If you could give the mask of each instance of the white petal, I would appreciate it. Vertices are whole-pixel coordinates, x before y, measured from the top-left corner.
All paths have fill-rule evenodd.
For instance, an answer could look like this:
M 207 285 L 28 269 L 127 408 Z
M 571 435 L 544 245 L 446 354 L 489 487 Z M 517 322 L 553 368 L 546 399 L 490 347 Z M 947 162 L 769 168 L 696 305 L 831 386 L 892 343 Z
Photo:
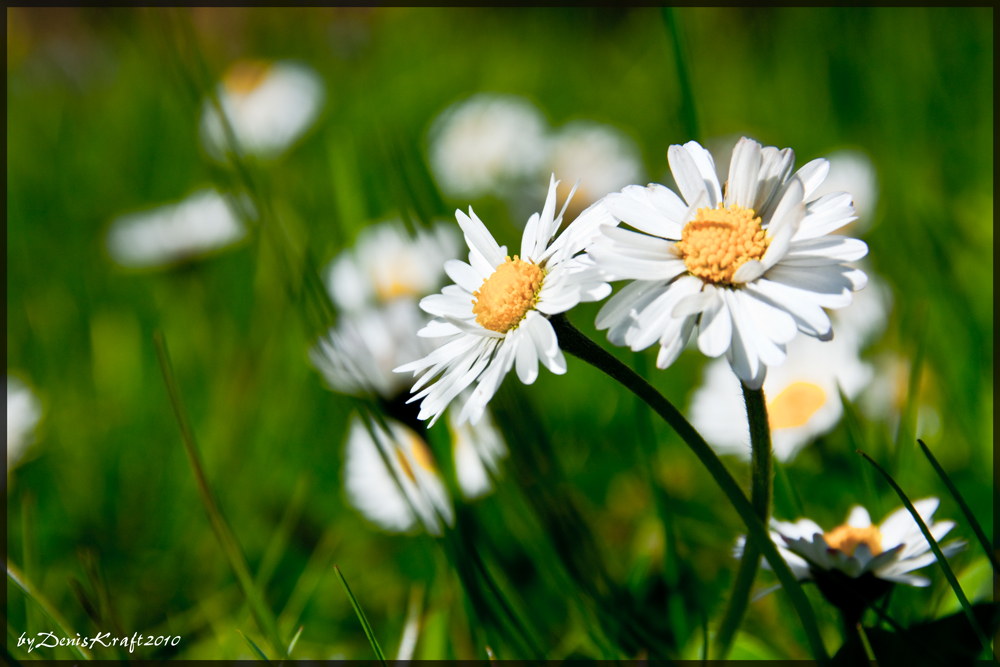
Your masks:
M 630 311 L 634 308 L 637 301 L 652 290 L 665 289 L 664 283 L 657 281 L 642 281 L 638 280 L 628 284 L 612 297 L 603 305 L 596 318 L 595 327 L 599 330 L 603 330 L 615 324 L 623 318 L 628 318 Z
M 796 172 L 795 177 L 802 181 L 804 188 L 804 198 L 808 199 L 817 188 L 822 184 L 829 172 L 830 166 L 829 162 L 823 158 L 818 158 L 808 163 L 802 167 Z
M 512 334 L 507 344 L 515 346 L 515 367 L 518 377 L 523 384 L 529 385 L 534 382 L 538 374 L 538 358 L 534 344 L 525 330 L 521 327 Z
M 691 206 L 704 192 L 706 199 L 706 205 L 711 208 L 715 208 L 720 198 L 719 193 L 713 191 L 709 182 L 707 182 L 693 156 L 686 148 L 686 146 L 672 145 L 668 151 L 668 160 L 672 173 L 685 200 Z
M 857 219 L 850 194 L 843 192 L 834 192 L 807 203 L 806 208 L 806 215 L 794 240 L 814 238 L 828 234 L 844 226 Z
M 470 249 L 476 249 L 494 268 L 504 261 L 504 256 L 495 240 L 483 223 L 475 214 L 470 205 L 469 211 L 470 215 L 466 215 L 460 210 L 456 210 L 456 219 L 464 234 Z
M 604 198 L 604 204 L 611 215 L 638 230 L 658 237 L 679 239 L 682 226 L 670 220 L 651 205 L 648 201 L 640 200 L 626 194 L 611 193 Z
M 733 150 L 728 179 L 725 202 L 727 206 L 735 204 L 744 208 L 753 208 L 757 194 L 761 164 L 761 145 L 753 140 L 743 137 L 737 143 Z
M 868 245 L 857 239 L 839 236 L 823 236 L 817 238 L 799 241 L 793 240 L 785 257 L 781 260 L 783 264 L 791 266 L 820 266 L 838 263 L 856 261 L 868 254 Z
M 766 279 L 762 279 L 746 285 L 745 289 L 759 299 L 791 314 L 800 330 L 810 335 L 822 338 L 831 335 L 831 323 L 829 317 L 816 301 L 813 293 L 798 288 L 794 286 Z
M 454 295 L 435 294 L 423 298 L 420 302 L 420 307 L 425 311 L 436 316 L 440 316 L 447 315 L 457 319 L 462 319 L 469 318 L 472 314 L 472 306 L 471 299 L 465 300 Z
M 471 265 L 456 259 L 450 259 L 445 262 L 444 267 L 446 273 L 455 283 L 470 293 L 477 291 L 482 287 L 484 277 L 474 270 Z
M 857 505 L 852 507 L 846 522 L 850 526 L 857 528 L 868 528 L 871 524 L 870 516 L 867 510 L 863 506 Z
M 753 310 L 756 299 L 742 291 L 727 290 L 725 296 L 731 312 L 734 329 L 738 328 L 741 337 L 750 342 L 762 364 L 772 367 L 780 365 L 784 362 L 786 357 L 784 349 L 775 344 L 770 338 L 763 333 L 763 324 L 754 317 L 754 313 L 759 313 L 765 316 L 765 322 L 770 313 L 760 310 Z
M 787 285 L 806 293 L 813 302 L 826 308 L 841 308 L 851 304 L 851 291 L 856 282 L 851 274 L 855 269 L 839 265 L 807 268 L 789 267 L 779 264 L 770 270 L 765 277 L 770 281 Z
M 684 218 L 688 207 L 677 194 L 665 186 L 655 183 L 651 183 L 645 187 L 645 193 L 652 206 L 668 220 L 672 227 L 665 238 L 679 238 L 684 224 L 688 221 Z
M 788 148 L 779 151 L 776 147 L 765 147 L 762 151 L 762 162 L 758 178 L 758 187 L 756 199 L 751 208 L 763 219 L 769 220 L 776 204 L 776 196 L 785 184 L 794 165 L 795 157 L 794 152 Z
M 792 238 L 797 231 L 799 225 L 805 214 L 805 207 L 802 197 L 803 188 L 801 182 L 793 180 L 786 190 L 772 217 L 767 230 L 767 236 L 771 239 L 767 250 L 761 260 L 766 271 L 779 262 L 788 250 Z
M 529 218 L 523 231 L 520 254 L 522 259 L 532 257 L 535 247 L 538 231 L 540 215 L 536 212 Z
M 707 284 L 704 291 L 712 294 L 714 300 L 704 311 L 701 316 L 698 340 L 699 349 L 708 357 L 717 357 L 726 352 L 732 340 L 733 329 L 730 314 L 723 297 L 716 288 Z
M 755 259 L 750 259 L 740 266 L 733 275 L 732 281 L 735 283 L 745 283 L 754 281 L 766 272 L 763 263 Z
M 672 320 L 660 340 L 660 350 L 657 356 L 656 364 L 658 368 L 664 369 L 670 366 L 679 356 L 687 344 L 698 320 L 693 316 Z
M 744 298 L 741 302 L 753 318 L 762 333 L 777 344 L 785 344 L 793 340 L 798 330 L 794 317 L 784 310 L 773 305 L 768 301 L 761 300 L 754 291 L 744 290 L 743 294 Z

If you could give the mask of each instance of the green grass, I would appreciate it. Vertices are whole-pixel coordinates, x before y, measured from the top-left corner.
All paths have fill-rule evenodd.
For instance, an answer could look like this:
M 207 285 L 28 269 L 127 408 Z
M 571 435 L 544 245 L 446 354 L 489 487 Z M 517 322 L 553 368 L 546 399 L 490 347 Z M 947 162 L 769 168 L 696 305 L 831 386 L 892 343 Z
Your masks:
M 178 647 L 147 649 L 141 658 L 253 658 L 260 651 L 276 660 L 294 643 L 295 657 L 365 659 L 373 651 L 331 564 L 346 572 L 372 632 L 390 645 L 403 633 L 412 584 L 427 588 L 416 658 L 519 658 L 536 642 L 549 657 L 633 658 L 655 650 L 672 659 L 701 654 L 703 613 L 716 633 L 738 568 L 730 549 L 743 524 L 695 457 L 665 423 L 638 421 L 631 394 L 573 357 L 564 378 L 544 372 L 530 388 L 506 378 L 549 447 L 537 455 L 512 442 L 496 493 L 461 509 L 461 550 L 424 535 L 390 535 L 374 528 L 347 504 L 341 477 L 345 430 L 356 401 L 327 391 L 305 355 L 326 317 L 314 275 L 369 222 L 402 215 L 418 226 L 472 204 L 500 242 L 516 248 L 521 224 L 498 198 L 452 202 L 436 190 L 428 172 L 426 134 L 434 117 L 452 102 L 481 90 L 517 94 L 533 100 L 555 128 L 578 118 L 614 124 L 638 142 L 649 181 L 663 181 L 669 145 L 687 141 L 694 123 L 705 141 L 739 132 L 796 151 L 798 165 L 843 147 L 862 148 L 878 168 L 881 195 L 867 241 L 869 266 L 891 285 L 895 302 L 887 331 L 864 355 L 898 354 L 923 368 L 899 414 L 874 417 L 850 404 L 844 421 L 781 468 L 774 516 L 787 521 L 794 506 L 826 528 L 840 523 L 852 504 L 865 503 L 877 523 L 900 502 L 853 453 L 858 447 L 889 463 L 899 434 L 899 469 L 888 470 L 912 498 L 940 496 L 937 518 L 957 521 L 952 536 L 993 543 L 993 45 L 991 9 L 675 9 L 672 17 L 686 60 L 686 79 L 679 78 L 674 43 L 659 9 L 387 9 L 220 10 L 8 10 L 7 121 L 7 367 L 35 390 L 45 409 L 32 448 L 6 481 L 7 555 L 50 611 L 43 613 L 15 586 L 7 586 L 8 635 L 47 630 L 50 617 L 86 637 L 102 631 L 81 602 L 123 632 L 183 636 Z M 283 157 L 248 163 L 248 177 L 209 162 L 198 145 L 201 91 L 240 56 L 299 59 L 315 68 L 327 85 L 327 104 L 316 126 Z M 173 201 L 210 184 L 239 183 L 247 177 L 284 231 L 257 227 L 237 247 L 175 270 L 135 272 L 117 268 L 104 252 L 104 233 L 115 216 Z M 809 641 L 783 591 L 749 605 L 731 657 L 809 658 Z M 152 334 L 164 333 L 205 478 L 226 518 L 229 559 L 202 501 L 162 380 Z M 700 380 L 704 357 L 689 350 L 667 372 L 654 369 L 655 351 L 647 350 L 643 376 L 682 412 Z M 931 589 L 897 587 L 884 614 L 903 627 L 932 620 L 950 586 L 933 565 Z M 842 641 L 837 615 L 811 586 L 804 587 L 829 653 Z M 611 346 L 592 326 L 599 304 L 585 304 L 569 316 L 582 332 L 634 369 L 634 353 Z M 956 574 L 978 567 L 982 557 L 976 546 L 951 558 Z M 936 433 L 917 430 L 920 405 L 934 408 L 941 424 Z M 945 484 L 953 485 L 986 535 L 977 536 Z M 750 489 L 749 466 L 723 456 L 738 484 Z M 461 576 L 454 556 L 474 549 L 482 558 Z M 67 647 L 27 656 L 13 646 L 12 656 L 78 659 Z M 947 476 L 945 483 L 916 448 L 919 435 Z M 565 540 L 575 536 L 593 546 L 570 554 Z M 543 475 L 523 466 L 541 459 L 553 466 Z M 92 657 L 119 660 L 123 655 L 96 646 Z

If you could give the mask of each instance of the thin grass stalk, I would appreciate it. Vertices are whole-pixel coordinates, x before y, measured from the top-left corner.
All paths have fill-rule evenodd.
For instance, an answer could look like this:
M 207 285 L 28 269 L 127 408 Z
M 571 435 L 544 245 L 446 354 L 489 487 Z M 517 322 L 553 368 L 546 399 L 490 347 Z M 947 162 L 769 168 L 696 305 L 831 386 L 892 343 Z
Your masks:
M 674 53 L 679 84 L 681 91 L 681 101 L 682 105 L 681 114 L 688 137 L 696 141 L 700 141 L 700 132 L 689 75 L 688 60 L 686 56 L 684 43 L 682 45 L 675 8 L 665 5 L 662 10 L 663 20 L 670 35 Z
M 917 441 L 923 452 L 953 497 L 959 505 L 965 517 L 972 529 L 996 572 L 998 568 L 997 560 L 989 540 L 964 499 L 924 442 L 919 439 Z
M 679 411 L 653 387 L 620 361 L 581 333 L 562 314 L 551 318 L 562 349 L 589 363 L 619 382 L 643 400 L 672 427 L 711 474 L 745 524 L 748 532 L 748 544 L 756 543 L 784 588 L 803 626 L 811 651 L 816 659 L 824 663 L 829 660 L 812 608 L 800 585 L 770 539 L 767 528 L 735 480 L 709 445 Z
M 6 563 L 8 581 L 14 584 L 28 599 L 32 601 L 66 638 L 72 640 L 76 639 L 79 633 L 75 633 L 58 611 L 48 601 L 24 576 L 8 559 Z M 82 647 L 71 643 L 68 648 L 80 658 L 88 661 L 92 659 L 89 651 Z
M 334 565 L 334 569 L 337 574 L 344 589 L 350 600 L 352 606 L 378 659 L 384 667 L 386 667 L 386 660 L 383 652 L 379 645 L 372 629 L 364 614 L 363 610 L 353 594 L 344 576 L 338 566 Z
M 858 450 L 858 454 L 863 457 L 880 472 L 899 497 L 913 518 L 916 522 L 935 555 L 939 564 L 961 605 L 972 627 L 983 646 L 984 650 L 992 654 L 991 648 L 988 637 L 976 619 L 970 603 L 960 585 L 954 573 L 929 529 L 904 492 L 888 473 L 876 462 L 863 451 Z
M 269 664 L 270 664 L 270 661 L 261 649 L 247 636 L 244 633 L 237 629 L 236 631 L 244 640 L 253 653 L 261 660 Z
M 211 525 L 255 619 L 262 632 L 266 635 L 276 653 L 281 657 L 285 657 L 285 644 L 281 639 L 275 619 L 256 585 L 238 541 L 222 513 L 202 467 L 193 432 L 184 409 L 178 384 L 175 377 L 163 333 L 158 331 L 154 333 L 156 351 L 162 374 L 181 434 L 186 453 L 190 462 L 199 494 L 204 505 Z

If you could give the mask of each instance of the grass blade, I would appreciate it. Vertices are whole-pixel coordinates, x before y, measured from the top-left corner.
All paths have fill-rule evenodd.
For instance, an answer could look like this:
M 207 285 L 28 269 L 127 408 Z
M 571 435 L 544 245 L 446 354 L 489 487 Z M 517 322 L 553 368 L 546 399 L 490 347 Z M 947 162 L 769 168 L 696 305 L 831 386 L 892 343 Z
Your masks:
M 262 660 L 270 664 L 270 661 L 259 647 L 248 637 L 244 633 L 237 629 L 236 632 L 240 635 L 255 654 Z
M 998 569 L 995 555 L 988 539 L 969 507 L 957 489 L 924 442 L 918 439 L 917 441 L 923 452 L 953 497 L 959 505 L 965 517 L 983 548 L 995 571 Z
M 73 632 L 68 624 L 59 613 L 25 578 L 23 574 L 8 560 L 6 564 L 7 568 L 7 579 L 23 592 L 26 597 L 32 601 L 53 624 L 70 640 L 75 640 L 78 633 Z M 80 646 L 71 643 L 68 648 L 82 660 L 91 660 L 90 652 Z
M 290 656 L 300 637 L 304 629 L 304 626 L 300 626 L 298 630 L 290 642 L 287 651 L 288 655 Z
M 899 497 L 918 525 L 922 533 L 932 549 L 948 581 L 959 600 L 976 634 L 986 651 L 992 653 L 988 638 L 975 617 L 971 605 L 960 586 L 952 570 L 927 526 L 903 491 L 887 472 L 876 462 L 864 452 L 858 450 L 858 454 L 868 460 L 883 476 Z
M 687 134 L 689 139 L 700 140 L 698 123 L 693 94 L 691 87 L 684 46 L 681 42 L 680 32 L 678 29 L 676 13 L 674 7 L 664 6 L 662 10 L 664 22 L 670 35 L 673 47 L 679 84 L 681 90 L 682 108 L 682 116 Z
M 254 581 L 241 547 L 220 509 L 203 470 L 192 430 L 182 403 L 179 386 L 174 375 L 163 334 L 158 330 L 154 335 L 155 346 L 163 377 L 178 424 L 186 452 L 194 475 L 199 494 L 207 512 L 211 526 L 242 590 L 245 598 L 258 625 L 279 655 L 285 658 L 285 643 L 281 640 L 276 621 Z
M 384 667 L 386 667 L 386 662 L 385 657 L 365 616 L 359 604 L 350 589 L 346 580 L 338 566 L 334 565 L 334 569 L 337 574 L 357 616 L 363 627 L 365 633 L 377 657 Z

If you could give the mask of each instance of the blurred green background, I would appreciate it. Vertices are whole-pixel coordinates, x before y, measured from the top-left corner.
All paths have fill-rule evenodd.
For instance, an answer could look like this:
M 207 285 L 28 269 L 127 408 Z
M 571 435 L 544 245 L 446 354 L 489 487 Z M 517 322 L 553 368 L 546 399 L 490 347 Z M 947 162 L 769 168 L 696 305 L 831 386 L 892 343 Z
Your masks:
M 250 653 L 236 628 L 266 645 L 245 606 L 198 496 L 153 350 L 152 331 L 164 331 L 209 479 L 253 569 L 274 568 L 263 589 L 287 638 L 305 626 L 293 657 L 371 658 L 371 649 L 331 566 L 339 564 L 387 653 L 395 654 L 414 583 L 427 586 L 417 657 L 484 657 L 481 636 L 445 548 L 431 537 L 382 534 L 347 506 L 340 475 L 345 426 L 354 403 L 325 389 L 305 355 L 320 330 L 304 316 L 303 287 L 284 273 L 271 237 L 254 233 L 233 250 L 169 271 L 129 272 L 114 266 L 103 247 L 110 220 L 233 178 L 206 158 L 197 139 L 201 94 L 189 81 L 214 80 L 237 58 L 297 59 L 314 67 L 326 82 L 327 102 L 318 124 L 283 158 L 260 168 L 296 253 L 321 267 L 368 222 L 404 213 L 419 223 L 473 204 L 501 243 L 516 244 L 520 230 L 501 200 L 449 201 L 435 190 L 426 165 L 426 132 L 435 116 L 457 99 L 481 91 L 519 94 L 534 100 L 553 126 L 584 118 L 619 126 L 639 144 L 648 175 L 661 182 L 670 144 L 687 142 L 673 46 L 659 10 L 201 9 L 182 11 L 7 9 L 7 368 L 34 388 L 45 409 L 34 444 L 6 482 L 7 554 L 79 633 L 92 636 L 94 627 L 73 587 L 97 597 L 84 564 L 97 559 L 116 621 L 126 633 L 183 635 L 179 648 L 148 650 L 142 657 L 233 658 Z M 798 165 L 845 146 L 865 150 L 877 168 L 882 192 L 868 241 L 870 265 L 891 285 L 896 299 L 888 331 L 866 356 L 890 349 L 910 359 L 926 345 L 920 401 L 937 409 L 942 424 L 927 442 L 989 532 L 993 518 L 993 10 L 677 9 L 702 139 L 740 133 L 796 151 Z M 500 490 L 459 514 L 495 577 L 547 656 L 635 657 L 644 647 L 617 636 L 600 613 L 641 615 L 678 657 L 698 655 L 703 613 L 715 628 L 737 565 L 730 552 L 742 524 L 706 473 L 666 425 L 653 423 L 652 478 L 668 495 L 675 522 L 664 537 L 637 442 L 642 432 L 633 397 L 591 367 L 570 358 L 568 378 L 543 373 L 531 388 L 510 379 L 498 420 L 519 420 L 536 431 L 511 442 Z M 876 522 L 899 504 L 889 488 L 866 473 L 843 424 L 802 452 L 786 472 L 806 514 L 826 527 L 841 522 L 854 502 L 868 505 Z M 559 466 L 553 493 L 578 509 L 606 571 L 608 608 L 590 614 L 557 552 L 560 540 L 535 513 L 522 467 L 548 454 Z M 952 536 L 974 539 L 955 503 L 908 437 L 896 453 L 889 422 L 864 422 L 863 447 L 891 469 L 911 497 L 941 496 L 937 517 L 957 520 Z M 808 658 L 804 636 L 782 592 L 751 605 L 733 656 Z M 890 612 L 901 622 L 936 617 L 959 608 L 936 566 L 931 566 L 932 589 L 895 591 Z M 699 382 L 703 356 L 689 351 L 669 370 L 648 372 L 653 383 L 682 410 Z M 990 595 L 990 572 L 975 541 L 952 564 L 974 599 Z M 655 349 L 639 354 L 611 347 L 592 323 L 600 304 L 588 304 L 569 314 L 578 327 L 633 367 L 654 367 Z M 8 639 L 46 622 L 26 612 L 24 595 L 7 586 Z M 831 651 L 840 644 L 836 615 L 810 585 L 808 591 Z M 501 658 L 531 657 L 501 632 L 493 648 Z M 726 458 L 737 479 L 749 487 L 747 465 Z M 797 519 L 779 496 L 775 516 Z M 677 572 L 663 566 L 663 550 L 673 554 Z M 64 648 L 40 657 L 71 657 Z M 530 441 L 541 431 L 551 447 Z

